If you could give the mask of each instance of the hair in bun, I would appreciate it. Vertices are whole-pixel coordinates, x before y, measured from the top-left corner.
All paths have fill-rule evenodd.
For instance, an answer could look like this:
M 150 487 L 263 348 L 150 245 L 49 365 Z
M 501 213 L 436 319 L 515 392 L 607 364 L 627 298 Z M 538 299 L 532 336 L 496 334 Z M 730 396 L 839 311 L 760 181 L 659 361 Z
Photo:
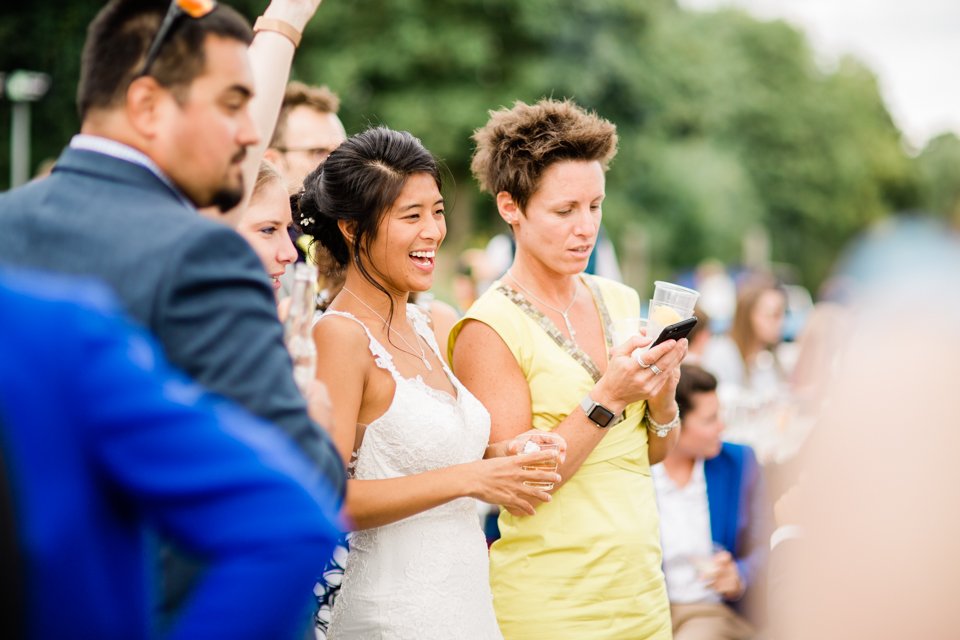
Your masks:
M 395 131 L 380 125 L 350 137 L 329 155 L 306 179 L 295 211 L 301 229 L 323 247 L 340 267 L 347 266 L 352 256 L 362 276 L 389 297 L 388 293 L 370 274 L 369 267 L 360 257 L 363 249 L 369 249 L 376 236 L 381 220 L 399 196 L 408 178 L 413 175 L 425 173 L 433 177 L 438 187 L 442 186 L 438 162 L 416 137 L 407 132 Z M 349 243 L 338 225 L 341 220 L 346 222 L 352 236 Z

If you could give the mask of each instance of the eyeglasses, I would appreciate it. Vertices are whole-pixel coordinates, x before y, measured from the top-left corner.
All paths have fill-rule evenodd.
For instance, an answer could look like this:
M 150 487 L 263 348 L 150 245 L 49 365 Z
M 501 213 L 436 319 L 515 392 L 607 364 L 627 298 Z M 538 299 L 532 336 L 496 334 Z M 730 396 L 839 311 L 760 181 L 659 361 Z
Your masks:
M 135 77 L 147 76 L 150 68 L 156 60 L 162 46 L 170 34 L 175 23 L 180 16 L 187 16 L 194 19 L 199 19 L 211 13 L 217 6 L 216 0 L 172 0 L 168 10 L 149 48 L 144 63 Z
M 335 150 L 333 148 L 323 147 L 281 147 L 276 147 L 281 153 L 296 152 L 305 153 L 313 157 L 317 161 L 325 159 Z

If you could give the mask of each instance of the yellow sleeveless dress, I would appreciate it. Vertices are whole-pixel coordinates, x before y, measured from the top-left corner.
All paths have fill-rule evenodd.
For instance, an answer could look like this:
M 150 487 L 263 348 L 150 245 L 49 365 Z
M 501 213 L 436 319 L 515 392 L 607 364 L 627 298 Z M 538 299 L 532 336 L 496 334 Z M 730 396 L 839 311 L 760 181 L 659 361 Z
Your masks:
M 515 517 L 502 509 L 498 520 L 502 537 L 491 547 L 491 583 L 498 623 L 506 640 L 591 640 L 668 639 L 672 637 L 669 607 L 661 564 L 658 515 L 648 459 L 647 432 L 641 421 L 646 407 L 642 401 L 627 407 L 625 420 L 612 427 L 572 478 L 554 494 L 552 502 L 540 505 L 535 516 Z M 531 391 L 533 428 L 551 430 L 574 410 L 596 381 L 582 361 L 590 362 L 515 290 L 499 280 L 479 299 L 451 332 L 449 345 L 451 352 L 464 321 L 471 318 L 485 323 L 498 333 L 518 361 Z M 583 280 L 591 290 L 604 325 L 609 350 L 611 323 L 620 318 L 639 317 L 639 300 L 635 290 L 610 280 L 584 275 Z

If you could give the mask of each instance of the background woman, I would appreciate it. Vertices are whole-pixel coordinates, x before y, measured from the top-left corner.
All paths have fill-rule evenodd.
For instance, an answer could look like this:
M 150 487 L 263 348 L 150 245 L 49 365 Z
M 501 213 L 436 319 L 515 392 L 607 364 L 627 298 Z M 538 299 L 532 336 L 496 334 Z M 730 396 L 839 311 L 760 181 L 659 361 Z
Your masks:
M 736 394 L 741 391 L 758 397 L 775 395 L 781 391 L 786 383 L 786 377 L 776 349 L 781 342 L 786 302 L 786 295 L 773 278 L 754 276 L 740 287 L 733 319 L 728 337 L 716 337 L 709 343 L 703 356 L 702 365 L 718 378 L 724 396 L 733 401 L 737 400 Z
M 502 511 L 499 522 L 502 537 L 491 548 L 491 577 L 497 615 L 505 638 L 527 639 L 546 638 L 670 638 L 670 617 L 661 565 L 657 513 L 649 465 L 662 459 L 676 437 L 670 429 L 679 423 L 674 393 L 687 341 L 668 341 L 635 359 L 629 354 L 649 341 L 637 335 L 615 349 L 611 335 L 614 320 L 640 316 L 636 291 L 604 278 L 582 275 L 597 238 L 605 189 L 605 169 L 617 151 L 615 126 L 569 102 L 545 100 L 496 111 L 474 137 L 478 145 L 471 166 L 481 188 L 494 196 L 500 216 L 511 226 L 517 249 L 511 268 L 481 296 L 451 333 L 452 362 L 457 375 L 491 412 L 491 440 L 506 440 L 532 427 L 562 434 L 569 448 L 560 472 L 565 481 L 550 504 L 541 505 L 533 518 Z
M 407 301 L 411 292 L 428 290 L 432 285 L 436 253 L 445 236 L 444 204 L 436 161 L 412 135 L 379 127 L 349 138 L 306 180 L 299 206 L 303 229 L 321 243 L 345 270 L 345 284 L 314 328 L 318 354 L 317 375 L 337 401 L 333 411 L 334 439 L 346 462 L 354 458 L 345 509 L 355 528 L 341 591 L 336 601 L 328 637 L 501 638 L 491 606 L 486 545 L 471 497 L 503 505 L 517 513 L 534 514 L 533 503 L 551 500 L 548 492 L 525 485 L 525 481 L 559 482 L 554 471 L 526 471 L 521 466 L 556 458 L 548 451 L 508 457 L 507 445 L 488 446 L 489 413 L 453 376 L 439 354 L 435 339 L 421 312 Z
M 279 278 L 285 273 L 287 266 L 296 261 L 297 252 L 289 236 L 289 230 L 293 225 L 289 196 L 280 175 L 269 161 L 262 161 L 255 181 L 253 193 L 249 203 L 239 216 L 236 229 L 239 234 L 244 237 L 253 248 L 264 265 L 275 292 L 280 290 Z

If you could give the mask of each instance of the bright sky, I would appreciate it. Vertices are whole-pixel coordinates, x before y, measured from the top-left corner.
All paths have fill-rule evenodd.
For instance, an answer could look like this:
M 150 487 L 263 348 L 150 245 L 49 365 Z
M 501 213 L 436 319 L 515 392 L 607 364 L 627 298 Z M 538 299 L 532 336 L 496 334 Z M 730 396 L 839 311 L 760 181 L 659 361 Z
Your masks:
M 936 135 L 948 130 L 960 133 L 960 79 L 957 74 L 960 63 L 960 0 L 678 0 L 685 8 L 709 10 L 722 6 L 738 6 L 763 19 L 782 18 L 798 26 L 806 32 L 818 54 L 828 61 L 849 52 L 862 60 L 877 74 L 885 100 L 894 119 L 909 141 L 919 148 Z

